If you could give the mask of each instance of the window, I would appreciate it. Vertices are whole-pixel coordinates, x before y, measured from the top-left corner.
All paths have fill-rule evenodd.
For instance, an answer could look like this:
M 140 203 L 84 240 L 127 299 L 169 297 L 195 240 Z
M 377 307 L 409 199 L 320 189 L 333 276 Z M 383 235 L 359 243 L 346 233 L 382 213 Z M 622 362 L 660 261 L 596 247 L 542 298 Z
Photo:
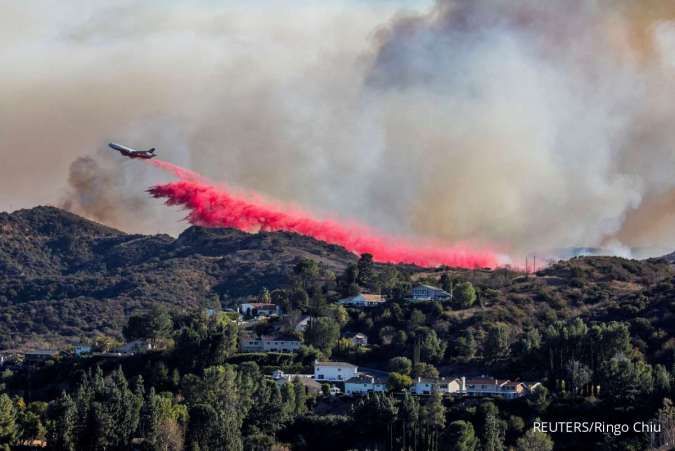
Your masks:
M 316 378 L 320 379 L 324 379 L 324 375 L 322 374 L 320 374 L 316 376 L 318 377 Z

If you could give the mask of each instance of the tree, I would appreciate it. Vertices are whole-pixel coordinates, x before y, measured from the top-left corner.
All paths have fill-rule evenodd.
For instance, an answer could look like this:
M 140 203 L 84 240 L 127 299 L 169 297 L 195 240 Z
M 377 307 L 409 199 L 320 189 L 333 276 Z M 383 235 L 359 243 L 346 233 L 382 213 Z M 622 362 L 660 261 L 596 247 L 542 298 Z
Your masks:
M 498 360 L 508 357 L 510 346 L 510 329 L 508 325 L 504 323 L 498 322 L 488 326 L 487 336 L 485 346 L 485 356 L 488 362 L 495 362 Z
M 409 375 L 402 374 L 395 372 L 391 372 L 389 376 L 388 383 L 389 388 L 393 392 L 397 392 L 408 388 L 413 384 L 413 380 Z
M 418 430 L 420 409 L 419 403 L 417 397 L 412 396 L 409 391 L 406 391 L 403 398 L 400 403 L 399 407 L 398 418 L 401 424 L 401 450 L 417 449 Z
M 425 363 L 419 363 L 414 366 L 413 373 L 413 377 L 432 378 L 438 378 L 439 374 L 438 370 L 432 365 Z
M 390 359 L 388 363 L 388 367 L 389 371 L 398 373 L 404 375 L 410 375 L 412 368 L 412 362 L 407 357 L 400 356 L 394 357 Z
M 522 437 L 518 439 L 516 445 L 518 451 L 552 451 L 554 443 L 548 434 L 530 429 Z
M 20 431 L 19 440 L 23 442 L 29 442 L 35 440 L 44 440 L 46 437 L 46 429 L 38 413 L 26 409 L 19 412 L 17 418 L 18 430 Z
M 479 409 L 481 417 L 481 424 L 480 433 L 483 443 L 483 451 L 499 451 L 503 450 L 504 434 L 505 426 L 499 418 L 499 411 L 495 404 L 491 402 L 486 402 L 480 405 Z
M 426 403 L 422 406 L 421 413 L 421 423 L 425 429 L 424 440 L 426 445 L 426 449 L 432 450 L 438 450 L 439 440 L 439 436 L 445 425 L 445 408 L 443 404 L 442 395 L 438 390 L 433 390 Z
M 3 446 L 7 449 L 14 444 L 15 440 L 17 437 L 18 433 L 16 421 L 16 410 L 14 404 L 11 399 L 7 394 L 0 394 L 0 446 Z
M 458 420 L 451 423 L 448 428 L 446 434 L 448 449 L 455 451 L 473 451 L 477 448 L 478 444 L 473 424 L 467 421 Z
M 567 379 L 574 394 L 578 394 L 580 390 L 583 391 L 584 387 L 592 381 L 592 372 L 587 366 L 576 360 L 571 360 L 566 367 Z
M 320 272 L 318 264 L 314 260 L 303 258 L 294 266 L 293 271 L 296 277 L 297 282 L 302 289 L 307 290 L 310 285 L 318 278 Z
M 538 385 L 533 389 L 532 393 L 527 401 L 528 405 L 537 413 L 540 414 L 544 413 L 550 404 L 549 391 L 546 387 L 542 385 Z
M 265 287 L 263 287 L 262 291 L 259 297 L 258 301 L 262 303 L 268 304 L 272 303 L 272 297 L 269 290 Z
M 374 446 L 366 447 L 373 449 L 381 448 L 377 444 L 379 437 L 386 437 L 384 449 L 391 449 L 391 438 L 393 430 L 393 424 L 396 418 L 398 412 L 398 408 L 391 397 L 382 393 L 371 393 L 355 404 L 353 416 L 355 424 L 358 425 L 359 431 L 366 439 L 372 441 Z
M 319 349 L 327 356 L 329 357 L 338 340 L 340 335 L 340 329 L 338 324 L 330 318 L 326 317 L 319 317 L 311 320 L 304 334 L 304 339 L 306 343 Z
M 451 292 L 452 290 L 452 281 L 447 272 L 445 272 L 439 277 L 439 282 L 441 289 L 447 292 Z
M 651 366 L 641 360 L 634 361 L 623 355 L 619 354 L 608 361 L 601 368 L 601 380 L 605 382 L 601 389 L 601 394 L 618 403 L 627 405 L 631 405 L 643 396 L 651 394 L 653 389 L 653 379 Z
M 477 297 L 475 288 L 471 282 L 465 281 L 467 282 L 462 282 L 457 285 L 453 293 L 455 300 L 456 305 L 460 308 L 468 308 L 474 305 Z
M 432 329 L 425 329 L 423 335 L 423 337 L 420 343 L 420 355 L 423 360 L 438 363 L 442 358 L 446 349 L 446 344 L 439 339 L 437 333 Z
M 458 358 L 462 361 L 469 361 L 474 358 L 478 348 L 476 341 L 473 334 L 471 330 L 466 330 L 462 332 L 462 335 L 457 338 L 455 345 L 455 350 Z
M 47 414 L 49 418 L 47 432 L 47 439 L 50 449 L 61 451 L 74 451 L 76 448 L 76 441 L 75 432 L 77 417 L 77 412 L 75 403 L 67 393 L 63 392 L 57 400 L 50 404 Z
M 307 400 L 307 396 L 305 388 L 301 381 L 296 378 L 293 381 L 293 388 L 295 392 L 295 400 L 294 415 L 301 415 L 305 413 L 307 409 L 307 405 L 306 404 Z
M 672 384 L 671 383 L 671 375 L 667 370 L 664 365 L 658 364 L 654 367 L 654 391 L 660 396 L 666 396 L 670 393 Z
M 138 339 L 149 339 L 154 347 L 160 340 L 168 337 L 173 329 L 173 322 L 168 312 L 161 306 L 153 306 L 151 311 L 138 315 L 134 315 L 129 318 L 128 323 L 123 330 L 124 336 L 127 341 L 132 341 Z
M 357 264 L 358 271 L 357 280 L 358 285 L 366 287 L 371 287 L 374 281 L 373 266 L 373 258 L 372 254 L 365 253 L 361 255 L 361 256 Z

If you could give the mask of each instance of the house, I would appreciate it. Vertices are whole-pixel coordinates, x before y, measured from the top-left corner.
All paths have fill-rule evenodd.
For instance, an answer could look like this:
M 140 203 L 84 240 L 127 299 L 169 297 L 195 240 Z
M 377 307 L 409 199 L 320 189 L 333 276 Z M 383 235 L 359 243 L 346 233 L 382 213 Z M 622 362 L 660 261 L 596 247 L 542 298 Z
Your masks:
M 262 316 L 268 316 L 277 315 L 281 312 L 278 306 L 274 304 L 258 303 L 244 303 L 240 305 L 240 312 L 244 315 L 249 315 L 257 317 Z
M 59 352 L 54 350 L 35 350 L 37 351 L 32 351 L 24 353 L 24 362 L 29 363 L 35 363 L 44 362 L 58 356 Z
M 84 354 L 90 354 L 92 351 L 92 347 L 87 345 L 78 345 L 73 348 L 73 353 L 78 357 Z
M 147 340 L 138 339 L 127 343 L 113 350 L 113 353 L 118 353 L 124 355 L 132 355 L 136 353 L 140 353 L 152 350 L 153 348 L 151 342 Z
M 358 375 L 358 367 L 349 363 L 343 362 L 322 362 L 316 361 L 314 365 L 314 378 L 318 381 L 326 381 L 333 382 L 346 381 Z
M 299 350 L 301 345 L 301 341 L 294 337 L 278 337 L 264 336 L 260 337 L 252 335 L 242 334 L 239 339 L 239 348 L 241 352 L 295 352 Z
M 447 292 L 439 288 L 424 284 L 417 284 L 412 288 L 408 298 L 408 300 L 413 301 L 442 301 L 450 299 L 450 294 Z
M 525 396 L 529 391 L 526 385 L 521 382 L 506 380 L 502 380 L 483 376 L 479 378 L 465 379 L 466 389 L 466 395 L 473 397 L 488 396 L 499 397 L 507 399 L 512 399 Z M 538 384 L 532 384 L 535 386 Z
M 337 304 L 346 306 L 359 308 L 374 307 L 379 305 L 383 305 L 386 301 L 384 296 L 376 294 L 369 294 L 361 293 L 354 296 L 349 297 L 338 300 Z
M 352 344 L 355 346 L 359 346 L 361 345 L 366 346 L 368 343 L 368 339 L 366 335 L 362 333 L 356 333 L 351 339 Z
M 418 377 L 411 389 L 412 392 L 417 395 L 430 394 L 435 391 L 442 393 L 464 393 L 464 383 L 463 379 L 456 378 L 452 379 L 442 378 L 424 378 Z
M 371 392 L 384 392 L 387 387 L 387 380 L 381 377 L 377 377 L 373 375 L 361 373 L 345 381 L 345 394 L 350 396 L 355 395 L 365 395 Z
M 305 392 L 309 394 L 316 395 L 321 394 L 321 384 L 317 382 L 313 379 L 313 375 L 309 374 L 286 374 L 280 370 L 273 371 L 272 377 L 279 386 L 289 383 L 298 382 L 305 388 Z

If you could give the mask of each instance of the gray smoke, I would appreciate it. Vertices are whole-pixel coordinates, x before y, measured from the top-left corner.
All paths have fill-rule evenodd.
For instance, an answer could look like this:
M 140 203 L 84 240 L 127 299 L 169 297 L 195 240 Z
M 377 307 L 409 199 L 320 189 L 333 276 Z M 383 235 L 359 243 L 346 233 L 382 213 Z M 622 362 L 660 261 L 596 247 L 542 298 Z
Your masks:
M 675 39 L 674 6 L 654 0 L 639 3 L 620 0 L 447 0 L 421 12 L 397 12 L 394 4 L 310 2 L 234 3 L 222 8 L 210 2 L 94 2 L 14 2 L 0 20 L 0 55 L 11 70 L 0 72 L 0 154 L 6 162 L 0 170 L 0 207 L 9 208 L 67 198 L 73 209 L 114 225 L 148 231 L 176 231 L 178 215 L 142 198 L 145 187 L 162 176 L 141 163 L 112 158 L 105 163 L 106 190 L 72 177 L 74 158 L 95 152 L 99 166 L 104 144 L 112 139 L 140 147 L 159 147 L 160 157 L 220 180 L 314 209 L 360 220 L 382 229 L 455 241 L 490 243 L 507 253 L 571 246 L 674 246 L 675 154 L 674 103 Z M 115 218 L 100 216 L 111 210 Z

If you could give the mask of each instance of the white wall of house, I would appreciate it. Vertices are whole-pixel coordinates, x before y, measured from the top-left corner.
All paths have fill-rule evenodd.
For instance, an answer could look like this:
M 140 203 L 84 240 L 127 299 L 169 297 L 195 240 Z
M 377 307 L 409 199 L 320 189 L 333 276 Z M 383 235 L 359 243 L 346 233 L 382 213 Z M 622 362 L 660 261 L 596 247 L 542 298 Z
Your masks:
M 419 395 L 424 394 L 431 394 L 434 390 L 442 393 L 462 393 L 462 381 L 458 379 L 447 380 L 443 379 L 438 380 L 418 378 L 412 388 L 412 392 Z
M 354 383 L 346 382 L 345 385 L 345 393 L 348 395 L 364 395 L 371 392 L 384 392 L 386 389 L 386 384 L 381 383 L 361 382 Z
M 314 373 L 315 380 L 320 381 L 331 381 L 335 382 L 340 381 L 346 381 L 351 378 L 356 376 L 358 373 L 358 367 L 344 362 L 315 362 Z

